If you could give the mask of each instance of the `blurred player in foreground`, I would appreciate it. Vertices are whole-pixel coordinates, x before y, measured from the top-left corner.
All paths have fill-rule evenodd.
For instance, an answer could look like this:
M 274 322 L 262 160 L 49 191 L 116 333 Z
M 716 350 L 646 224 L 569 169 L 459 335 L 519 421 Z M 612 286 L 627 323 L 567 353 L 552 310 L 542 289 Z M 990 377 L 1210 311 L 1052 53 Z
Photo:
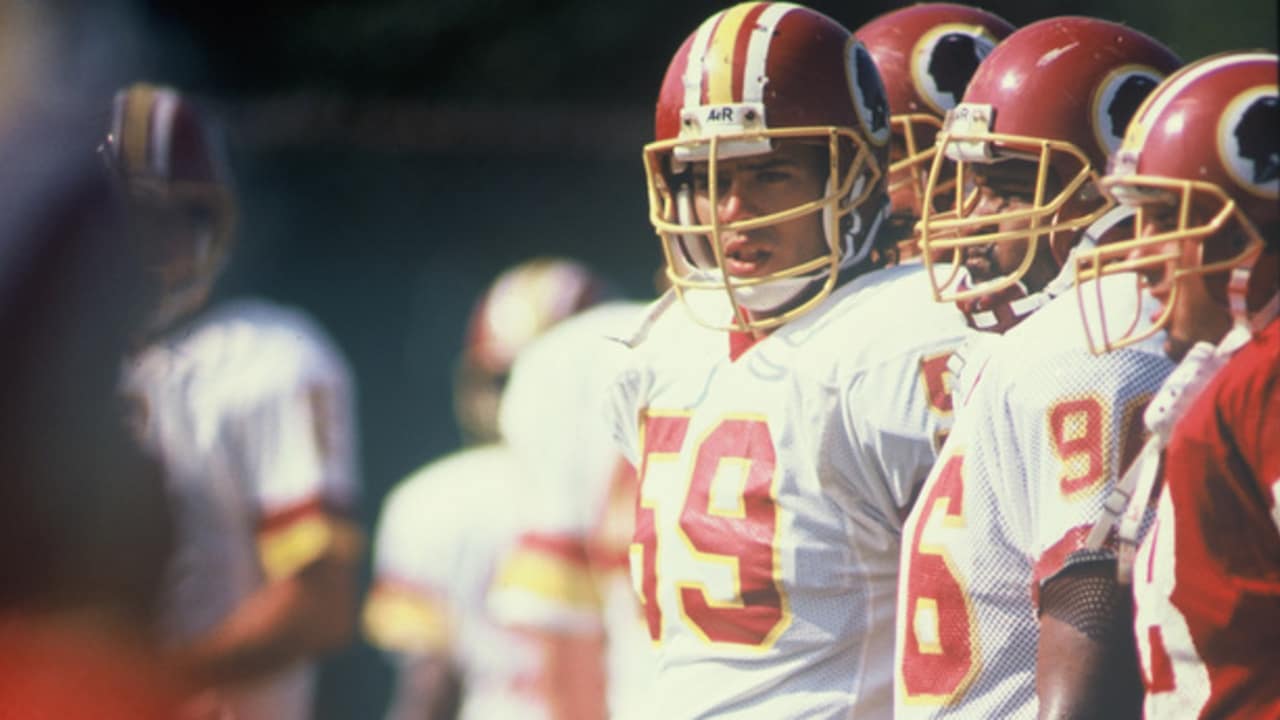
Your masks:
M 498 624 L 485 605 L 497 563 L 519 534 L 521 485 L 528 482 L 528 469 L 497 437 L 498 408 L 507 377 L 518 353 L 549 327 L 602 299 L 605 284 L 580 264 L 566 260 L 539 258 L 508 269 L 495 280 L 474 307 L 456 375 L 455 404 L 459 425 L 470 446 L 425 465 L 398 484 L 384 502 L 375 537 L 373 586 L 364 608 L 364 628 L 370 642 L 391 655 L 397 667 L 396 686 L 388 713 L 389 720 L 447 717 L 454 711 L 463 719 L 514 717 L 535 719 L 550 717 L 546 674 L 534 642 Z
M 320 329 L 302 313 L 257 301 L 240 301 L 205 311 L 212 287 L 228 256 L 234 232 L 235 204 L 228 167 L 210 123 L 187 97 L 170 88 L 135 83 L 116 94 L 103 153 L 118 181 L 133 241 L 157 294 L 145 321 L 144 343 L 127 357 L 124 386 L 140 441 L 162 464 L 175 517 L 176 549 L 170 567 L 162 624 L 168 653 L 196 705 L 243 720 L 310 718 L 313 659 L 348 642 L 355 617 L 354 578 L 362 543 L 360 531 L 348 520 L 356 494 L 351 378 L 342 356 Z
M 139 323 L 145 284 L 125 237 L 108 179 L 94 151 L 111 73 L 120 71 L 129 45 L 127 31 L 109 11 L 82 16 L 46 3 L 0 3 L 0 188 L 0 337 L 4 338 L 0 361 L 0 568 L 0 717 L 70 720 L 172 720 L 178 712 L 169 677 L 154 654 L 152 628 L 170 543 L 170 521 L 160 475 L 131 442 L 117 395 L 119 362 Z M 83 22 L 94 28 L 69 41 Z
M 1280 140 L 1275 132 L 1280 114 L 1275 53 L 1249 52 L 1216 55 L 1190 65 L 1161 84 L 1136 116 L 1103 184 L 1114 197 L 1138 210 L 1137 235 L 1079 259 L 1082 276 L 1092 278 L 1139 272 L 1161 304 L 1155 328 L 1166 328 L 1165 351 L 1179 364 L 1145 414 L 1152 437 L 1128 478 L 1133 479 L 1113 509 L 1126 511 L 1117 523 L 1122 550 L 1130 550 L 1154 487 L 1162 480 L 1156 521 L 1147 533 L 1131 568 L 1122 554 L 1122 581 L 1134 581 L 1135 629 L 1147 692 L 1144 711 L 1146 718 L 1280 717 L 1280 445 L 1275 441 L 1280 427 L 1280 209 Z M 1104 309 L 1091 307 L 1104 299 L 1082 290 L 1083 315 L 1099 347 L 1113 351 L 1143 340 L 1144 326 L 1132 320 L 1104 327 L 1095 321 Z
M 908 520 L 898 601 L 896 716 L 901 717 L 1096 717 L 1137 713 L 1132 687 L 1134 654 L 1126 632 L 1129 605 L 1114 583 L 1114 548 L 1086 551 L 1083 541 L 1111 487 L 1140 440 L 1142 408 L 1172 367 L 1156 348 L 1139 348 L 1101 360 L 1092 353 L 1077 316 L 1070 252 L 1126 224 L 1127 212 L 1114 212 L 1098 186 L 1098 176 L 1141 100 L 1179 62 L 1164 46 L 1133 29 L 1086 17 L 1062 17 L 1033 22 L 1005 38 L 984 60 L 941 132 L 928 186 L 954 181 L 956 210 L 940 213 L 925 205 L 921 222 L 922 257 L 938 298 L 962 302 L 974 325 L 994 332 L 978 367 L 968 367 L 956 425 Z M 1131 284 L 1114 290 L 1131 306 L 1142 301 Z

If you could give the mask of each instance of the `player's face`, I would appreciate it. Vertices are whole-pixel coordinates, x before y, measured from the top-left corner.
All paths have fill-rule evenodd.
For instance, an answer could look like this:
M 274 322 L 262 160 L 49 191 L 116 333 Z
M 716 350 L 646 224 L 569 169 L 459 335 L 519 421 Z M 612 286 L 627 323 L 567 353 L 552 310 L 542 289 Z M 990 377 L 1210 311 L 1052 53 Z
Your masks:
M 693 169 L 695 212 L 699 223 L 711 223 L 713 212 L 721 223 L 747 220 L 786 210 L 822 197 L 827 175 L 826 150 L 811 145 L 784 141 L 770 154 L 721 161 L 717 165 L 717 206 L 712 209 L 708 182 L 707 163 L 697 163 Z M 766 276 L 811 260 L 827 252 L 820 213 L 815 212 L 787 221 L 751 230 L 722 232 L 719 241 L 725 257 L 725 270 L 728 275 L 746 278 Z
M 1231 317 L 1227 308 L 1211 297 L 1206 284 L 1206 276 L 1196 275 L 1186 276 L 1177 281 L 1177 293 L 1173 293 L 1177 266 L 1189 267 L 1197 264 L 1204 244 L 1198 240 L 1172 239 L 1157 246 L 1136 249 L 1133 253 L 1139 257 L 1167 253 L 1171 256 L 1163 266 L 1143 273 L 1152 295 L 1164 309 L 1172 300 L 1173 304 L 1166 330 L 1165 352 L 1171 358 L 1178 362 L 1194 344 L 1199 341 L 1218 342 L 1231 327 Z M 1144 237 L 1170 232 L 1177 228 L 1178 207 L 1149 204 L 1144 207 L 1143 225 L 1139 233 Z
M 970 165 L 972 179 L 978 195 L 971 217 L 975 218 L 1013 211 L 1033 209 L 1037 167 L 1028 162 L 1010 160 L 998 163 Z M 1023 239 L 964 248 L 964 263 L 971 277 L 977 283 L 1012 274 L 1023 261 L 1030 242 Z M 1022 280 L 1029 292 L 1035 292 L 1043 288 L 1056 275 L 1057 270 L 1048 247 L 1047 237 L 1042 235 L 1035 239 L 1034 258 Z M 1025 218 L 1013 218 L 976 229 L 977 233 L 1024 231 L 1030 227 L 1032 220 Z M 1055 188 L 1046 188 L 1046 197 L 1056 193 Z
M 128 212 L 131 230 L 141 260 L 145 268 L 159 283 L 162 290 L 168 291 L 181 286 L 195 274 L 201 246 L 211 242 L 212 221 L 201 207 L 179 203 L 168 203 L 150 199 L 136 199 L 130 203 Z

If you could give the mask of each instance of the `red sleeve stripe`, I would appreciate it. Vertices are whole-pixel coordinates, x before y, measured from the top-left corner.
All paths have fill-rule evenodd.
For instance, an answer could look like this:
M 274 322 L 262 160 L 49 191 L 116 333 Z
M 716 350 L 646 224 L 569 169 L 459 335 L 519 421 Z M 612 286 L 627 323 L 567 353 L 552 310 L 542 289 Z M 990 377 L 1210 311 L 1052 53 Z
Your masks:
M 549 555 L 573 565 L 585 566 L 589 564 L 588 551 L 582 539 L 573 535 L 541 533 L 525 533 L 518 541 L 518 546 L 524 550 Z
M 323 498 L 318 495 L 314 495 L 301 501 L 264 514 L 259 521 L 259 532 L 269 532 L 286 527 L 303 518 L 324 514 L 329 511 Z

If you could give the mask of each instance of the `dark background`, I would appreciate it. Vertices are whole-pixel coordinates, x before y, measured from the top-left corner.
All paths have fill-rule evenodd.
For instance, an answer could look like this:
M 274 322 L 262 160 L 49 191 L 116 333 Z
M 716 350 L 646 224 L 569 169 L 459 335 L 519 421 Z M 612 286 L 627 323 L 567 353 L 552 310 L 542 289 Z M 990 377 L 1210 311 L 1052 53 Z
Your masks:
M 388 487 L 420 464 L 455 447 L 459 440 L 450 409 L 450 371 L 471 303 L 495 274 L 512 263 L 540 254 L 567 255 L 589 262 L 631 296 L 646 297 L 661 254 L 649 227 L 640 150 L 649 134 L 653 99 L 671 53 L 705 16 L 729 4 L 696 0 L 654 0 L 642 4 L 593 0 L 367 0 L 237 3 L 148 0 L 119 6 L 137 28 L 140 79 L 171 83 L 201 96 L 225 119 L 238 180 L 242 222 L 237 253 L 218 293 L 223 296 L 252 293 L 304 308 L 325 325 L 351 360 L 358 386 L 364 499 L 361 518 L 370 529 Z M 1163 40 L 1188 61 L 1219 50 L 1277 46 L 1275 0 L 998 0 L 984 5 L 1018 25 L 1056 14 L 1085 14 L 1121 21 Z M 359 643 L 325 664 L 317 706 L 320 719 L 380 717 L 390 679 L 389 667 L 369 647 Z M 901 2 L 811 2 L 852 29 Z

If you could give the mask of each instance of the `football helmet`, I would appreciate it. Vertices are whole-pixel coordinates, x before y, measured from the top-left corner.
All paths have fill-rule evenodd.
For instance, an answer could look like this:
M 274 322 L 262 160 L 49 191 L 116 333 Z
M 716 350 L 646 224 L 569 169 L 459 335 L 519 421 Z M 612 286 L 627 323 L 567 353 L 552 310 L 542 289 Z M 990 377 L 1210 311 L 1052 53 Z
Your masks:
M 114 98 L 109 131 L 100 151 L 120 188 L 135 243 L 143 262 L 160 283 L 158 300 L 149 324 L 152 331 L 163 329 L 180 317 L 198 308 L 206 299 L 230 252 L 236 215 L 236 209 L 227 157 L 211 123 L 190 100 L 173 88 L 137 83 L 118 91 Z
M 945 182 L 955 190 L 953 209 L 940 212 L 925 203 L 919 227 L 922 253 L 937 301 L 971 301 L 1014 288 L 1033 294 L 1042 288 L 1021 288 L 1021 281 L 1039 253 L 1046 251 L 1059 269 L 1084 230 L 1113 206 L 1096 184 L 1110 153 L 1119 145 L 1128 122 L 1144 97 L 1181 62 L 1164 45 L 1131 27 L 1095 18 L 1068 16 L 1041 20 L 1013 32 L 992 51 L 972 77 L 961 103 L 947 113 L 925 189 L 928 197 Z M 980 214 L 975 211 L 981 193 L 966 177 L 973 163 L 991 166 L 1010 161 L 1027 161 L 1035 181 L 1026 189 L 1030 207 Z M 994 277 L 975 282 L 963 275 L 965 250 L 983 251 L 1007 243 L 1022 243 L 1021 260 L 1012 270 L 1003 267 Z
M 943 115 L 961 100 L 972 74 L 997 44 L 1014 30 L 1014 26 L 997 15 L 977 8 L 951 3 L 921 3 L 882 14 L 853 32 L 876 62 L 888 96 L 892 133 L 888 179 L 888 189 L 893 207 L 892 224 L 899 228 L 898 237 L 909 237 L 924 202 L 925 185 Z M 945 202 L 951 199 L 949 183 L 943 182 L 934 189 L 936 199 Z
M 608 298 L 611 293 L 605 281 L 580 263 L 561 258 L 534 258 L 503 271 L 484 292 L 472 308 L 468 322 L 462 352 L 456 364 L 454 388 L 454 411 L 464 441 L 470 444 L 496 441 L 499 435 L 497 424 L 499 401 L 510 370 L 519 352 L 541 334 L 559 322 Z
M 1268 242 L 1274 247 L 1280 216 L 1280 101 L 1277 90 L 1277 54 L 1258 51 L 1218 54 L 1189 65 L 1162 83 L 1137 111 L 1101 185 L 1120 203 L 1136 208 L 1135 236 L 1078 254 L 1076 260 L 1077 290 L 1088 336 L 1096 353 L 1139 342 L 1167 325 L 1181 284 L 1189 277 L 1218 274 L 1219 279 L 1205 285 L 1211 296 L 1229 306 L 1238 324 L 1278 291 L 1275 264 L 1253 266 Z M 1170 294 L 1156 322 L 1139 332 L 1137 318 L 1126 327 L 1110 328 L 1089 318 L 1104 315 L 1086 312 L 1086 302 L 1102 303 L 1101 294 L 1088 290 L 1101 284 L 1088 281 L 1107 275 L 1134 271 L 1139 279 L 1166 268 L 1171 270 Z M 1200 243 L 1197 262 L 1188 262 L 1180 246 L 1185 239 Z M 1152 215 L 1168 218 L 1156 231 L 1143 230 Z
M 697 321 L 711 328 L 757 332 L 777 327 L 818 305 L 835 287 L 839 272 L 867 258 L 876 232 L 887 211 L 883 177 L 890 133 L 887 98 L 872 57 L 844 26 L 815 11 L 790 3 L 754 2 L 733 6 L 709 17 L 681 45 L 666 71 L 656 107 L 655 138 L 643 151 L 650 201 L 650 219 L 662 243 L 670 284 Z M 709 207 L 718 208 L 721 200 L 716 176 L 726 160 L 765 155 L 777 150 L 779 141 L 813 144 L 822 150 L 825 187 L 819 196 L 779 211 L 723 222 L 715 211 L 710 222 L 699 222 L 694 213 L 694 165 L 705 171 Z M 726 233 L 746 233 L 808 216 L 820 216 L 826 249 L 820 256 L 760 276 L 738 277 L 727 272 L 722 239 Z

